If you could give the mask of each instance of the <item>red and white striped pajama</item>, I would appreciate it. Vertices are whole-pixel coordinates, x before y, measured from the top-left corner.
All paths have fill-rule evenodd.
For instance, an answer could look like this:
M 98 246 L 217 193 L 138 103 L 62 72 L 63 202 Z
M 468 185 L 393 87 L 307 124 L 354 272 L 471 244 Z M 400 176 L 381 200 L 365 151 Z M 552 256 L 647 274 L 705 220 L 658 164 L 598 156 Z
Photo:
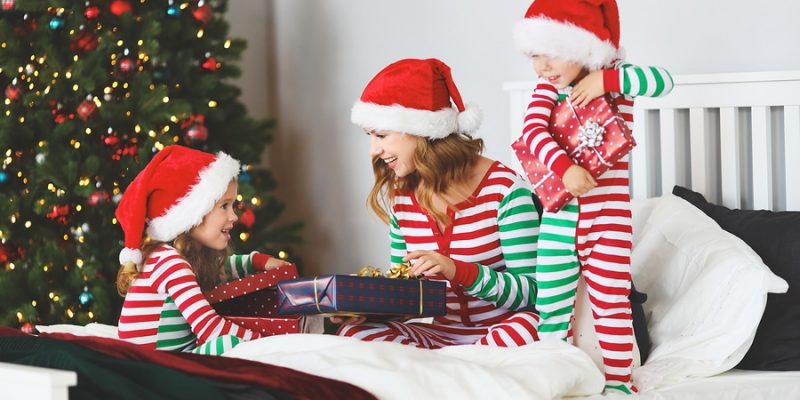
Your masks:
M 578 278 L 582 275 L 585 279 L 595 325 L 604 362 L 607 387 L 630 393 L 636 390 L 631 383 L 631 374 L 633 350 L 633 332 L 629 296 L 631 285 L 630 258 L 632 234 L 629 189 L 629 165 L 627 155 L 597 179 L 598 186 L 582 196 L 572 201 L 558 212 L 543 213 L 538 252 L 537 279 L 539 290 L 536 306 L 541 316 L 539 334 L 541 338 L 567 339 L 571 328 Z M 549 119 L 553 108 L 561 97 L 566 96 L 545 80 L 539 80 L 535 89 L 524 120 L 523 137 L 531 150 L 550 170 L 561 176 L 573 163 L 564 150 L 560 148 L 549 133 Z M 660 96 L 668 94 L 672 87 L 671 77 L 665 70 L 654 67 L 639 67 L 627 64 L 618 64 L 615 68 L 604 70 L 604 85 L 628 127 L 633 128 L 633 95 Z
M 448 211 L 451 222 L 441 233 L 436 222 L 422 210 L 413 194 L 396 196 L 391 211 L 390 233 L 392 242 L 391 263 L 401 263 L 404 255 L 414 250 L 434 250 L 453 259 L 456 264 L 456 274 L 452 281 L 447 281 L 447 314 L 434 319 L 433 323 L 367 322 L 360 325 L 343 325 L 337 334 L 369 341 L 389 341 L 433 349 L 451 345 L 478 344 L 501 346 L 520 346 L 537 340 L 538 315 L 532 312 L 519 310 L 533 305 L 536 297 L 535 271 L 536 265 L 536 247 L 539 224 L 529 185 L 511 170 L 496 161 L 483 178 L 470 199 L 456 205 L 458 212 Z

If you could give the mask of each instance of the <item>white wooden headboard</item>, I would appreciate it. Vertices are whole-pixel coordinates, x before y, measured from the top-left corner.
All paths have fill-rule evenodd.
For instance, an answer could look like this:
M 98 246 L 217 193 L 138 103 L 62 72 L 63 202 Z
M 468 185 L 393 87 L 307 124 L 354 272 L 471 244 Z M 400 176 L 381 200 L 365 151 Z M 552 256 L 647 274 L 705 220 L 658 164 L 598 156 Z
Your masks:
M 800 210 L 800 71 L 691 75 L 674 76 L 675 88 L 664 98 L 636 98 L 634 110 L 634 133 L 638 144 L 631 155 L 631 193 L 634 198 L 648 198 L 670 193 L 674 184 L 688 187 L 703 194 L 712 202 L 734 208 L 785 210 Z M 512 142 L 520 136 L 523 117 L 534 82 L 508 82 L 504 86 L 510 97 L 510 137 Z M 512 153 L 512 166 L 522 171 Z

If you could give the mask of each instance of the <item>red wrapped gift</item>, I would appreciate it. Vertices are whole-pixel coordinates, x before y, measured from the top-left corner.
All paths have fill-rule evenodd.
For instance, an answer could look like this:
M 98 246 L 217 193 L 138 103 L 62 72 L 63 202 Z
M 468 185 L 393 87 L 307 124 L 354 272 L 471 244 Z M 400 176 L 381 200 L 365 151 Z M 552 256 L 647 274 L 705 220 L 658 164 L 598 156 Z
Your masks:
M 230 321 L 245 328 L 256 332 L 263 336 L 271 336 L 284 334 L 301 333 L 302 329 L 303 321 L 302 317 L 285 317 L 281 318 L 275 317 L 268 318 L 264 317 L 225 317 Z
M 549 130 L 556 142 L 576 163 L 589 171 L 594 177 L 598 177 L 604 173 L 635 146 L 635 141 L 630 130 L 618 113 L 609 96 L 605 95 L 595 99 L 583 107 L 574 107 L 568 98 L 558 103 L 553 110 L 549 124 Z M 534 156 L 520 137 L 512 146 L 529 180 L 532 184 L 545 209 L 551 212 L 557 211 L 573 198 L 563 185 L 561 178 L 551 171 Z
M 220 315 L 227 316 L 250 317 L 267 317 L 276 315 L 278 306 L 276 288 L 277 283 L 283 280 L 298 278 L 297 268 L 292 264 L 247 276 L 239 279 L 224 283 L 206 293 L 206 297 L 211 305 Z

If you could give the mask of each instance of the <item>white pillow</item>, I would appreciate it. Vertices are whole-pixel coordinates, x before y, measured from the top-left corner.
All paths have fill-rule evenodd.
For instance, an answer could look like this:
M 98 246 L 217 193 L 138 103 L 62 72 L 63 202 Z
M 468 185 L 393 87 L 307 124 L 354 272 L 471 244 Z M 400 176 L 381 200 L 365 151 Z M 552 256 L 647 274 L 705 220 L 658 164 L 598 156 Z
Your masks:
M 740 361 L 750 346 L 765 306 L 767 293 L 784 293 L 788 287 L 786 282 L 771 272 L 756 253 L 740 239 L 722 229 L 711 219 L 689 203 L 673 195 L 668 195 L 646 205 L 641 216 L 634 214 L 634 247 L 632 253 L 632 269 L 638 290 L 647 294 L 648 300 L 644 305 L 653 346 L 650 356 L 644 365 L 634 371 L 634 381 L 642 391 L 679 382 L 687 377 L 706 377 L 729 370 Z

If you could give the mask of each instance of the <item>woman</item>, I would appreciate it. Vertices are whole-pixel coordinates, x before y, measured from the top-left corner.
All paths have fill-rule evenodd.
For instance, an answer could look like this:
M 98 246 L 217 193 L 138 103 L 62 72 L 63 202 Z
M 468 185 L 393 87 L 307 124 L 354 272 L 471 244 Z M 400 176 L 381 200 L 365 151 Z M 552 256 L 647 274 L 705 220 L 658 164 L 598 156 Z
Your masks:
M 332 318 L 333 323 L 343 323 L 337 334 L 369 341 L 389 341 L 429 348 L 475 343 L 502 346 L 518 346 L 537 340 L 538 317 L 535 313 L 517 310 L 533 305 L 536 299 L 535 266 L 539 222 L 529 186 L 508 167 L 482 156 L 483 140 L 470 137 L 480 124 L 480 114 L 473 108 L 466 110 L 446 64 L 436 59 L 404 59 L 387 66 L 370 81 L 352 111 L 352 121 L 364 129 L 371 138 L 371 152 L 375 181 L 367 203 L 390 226 L 392 263 L 410 262 L 412 275 L 447 282 L 447 314 L 434 319 L 433 323 L 371 322 L 361 318 Z

